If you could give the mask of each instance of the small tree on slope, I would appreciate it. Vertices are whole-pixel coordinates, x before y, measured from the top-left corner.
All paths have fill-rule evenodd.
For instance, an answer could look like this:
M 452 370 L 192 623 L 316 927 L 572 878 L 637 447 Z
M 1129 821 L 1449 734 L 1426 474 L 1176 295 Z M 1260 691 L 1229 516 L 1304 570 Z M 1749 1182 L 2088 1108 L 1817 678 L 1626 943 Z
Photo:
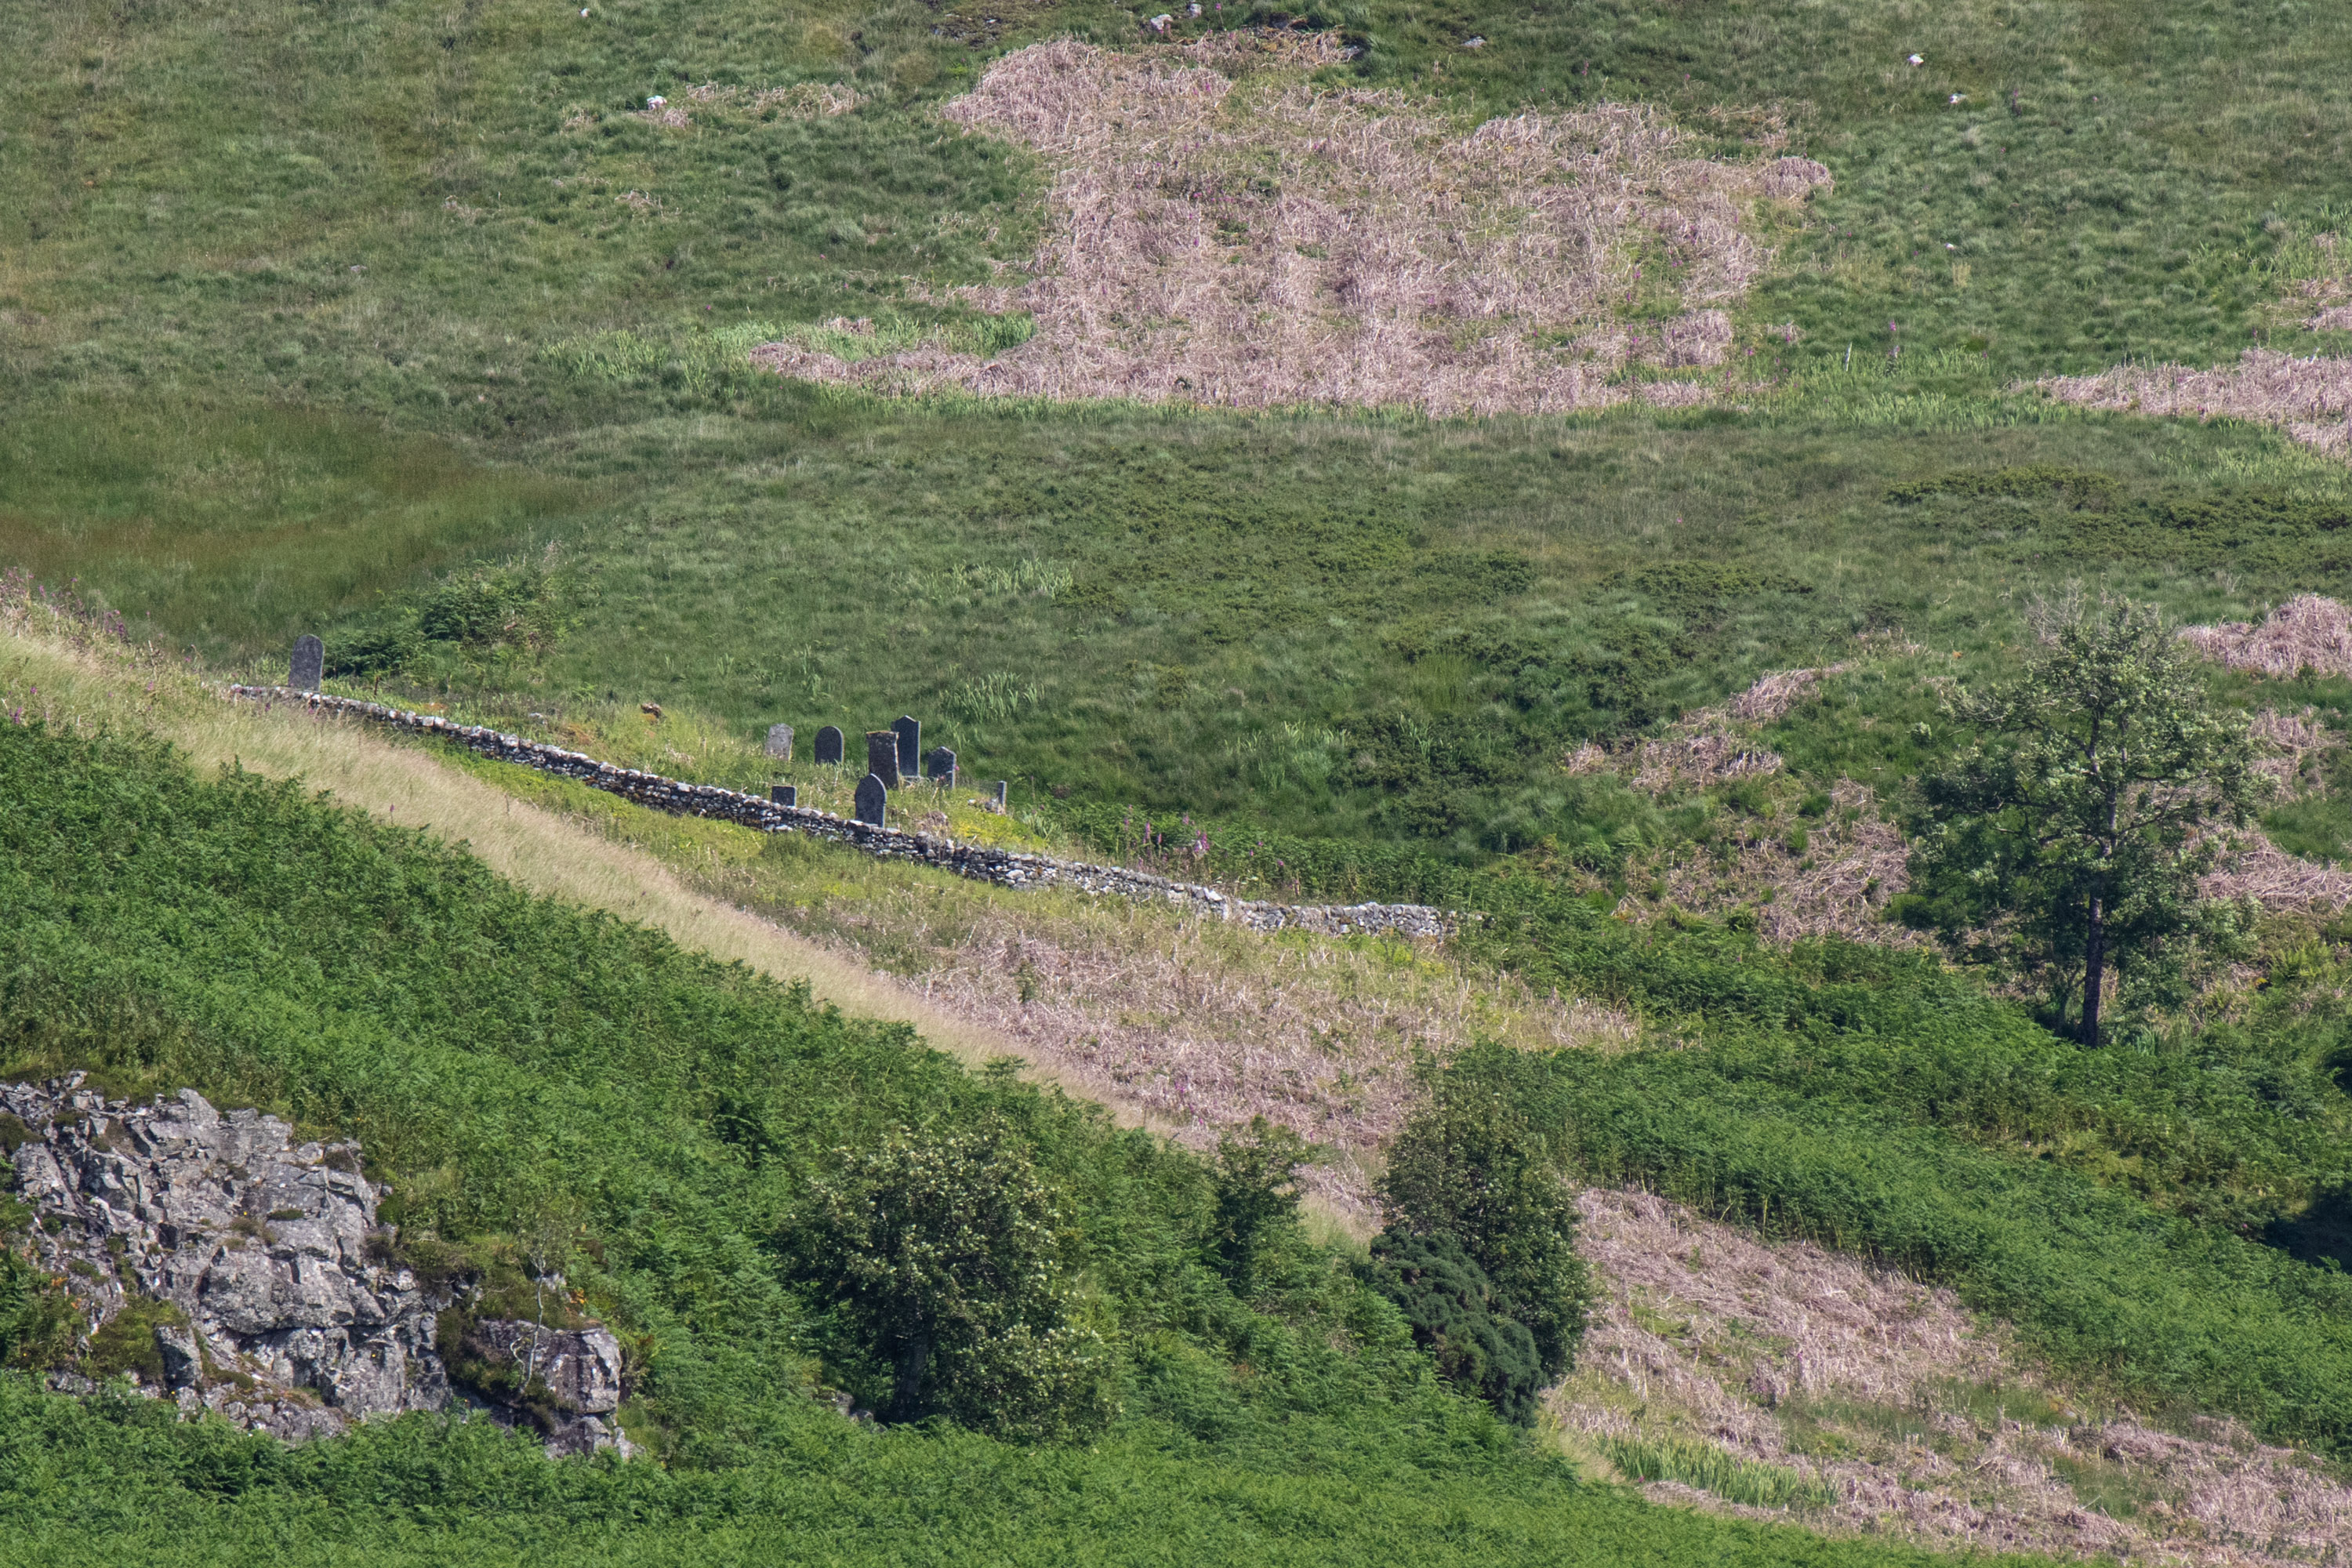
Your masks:
M 991 1121 L 976 1131 L 931 1137 L 902 1127 L 873 1151 L 843 1152 L 838 1173 L 814 1184 L 793 1237 L 801 1276 L 844 1309 L 893 1373 L 888 1419 L 908 1422 L 941 1412 L 977 1430 L 1028 1438 L 1069 1437 L 1097 1431 L 1113 1414 L 1112 1367 L 1101 1335 L 1082 1321 L 1072 1267 L 1077 1240 L 1055 1196 L 1006 1129 Z
M 1988 697 L 1958 696 L 1951 710 L 1983 736 L 1949 771 L 1922 780 L 1922 819 L 1911 859 L 1913 888 L 1899 910 L 1913 924 L 1936 926 L 1957 942 L 1986 942 L 2048 984 L 2063 1017 L 2069 997 L 2080 994 L 2079 1039 L 2096 1045 L 2108 970 L 2151 997 L 2179 979 L 2185 956 L 2200 941 L 2227 935 L 2242 922 L 2237 906 L 2199 897 L 2198 879 L 2219 854 L 2227 829 L 2245 826 L 2263 789 L 2244 715 L 2218 709 L 2208 697 L 2199 669 L 2154 610 L 2121 602 L 2042 616 L 2043 638 L 2021 679 Z

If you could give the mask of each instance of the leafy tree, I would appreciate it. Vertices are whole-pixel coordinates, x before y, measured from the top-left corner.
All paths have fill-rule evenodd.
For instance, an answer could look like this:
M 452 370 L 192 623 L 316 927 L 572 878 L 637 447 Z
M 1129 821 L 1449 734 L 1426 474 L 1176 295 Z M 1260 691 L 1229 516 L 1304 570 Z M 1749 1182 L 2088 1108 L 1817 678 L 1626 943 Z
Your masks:
M 2042 976 L 2063 1016 L 2070 995 L 2080 993 L 2079 1039 L 2097 1044 L 2109 969 L 2150 999 L 2178 984 L 2185 957 L 2203 940 L 2226 938 L 2242 920 L 2237 906 L 2200 897 L 2199 877 L 2211 867 L 2229 829 L 2246 826 L 2263 787 L 2244 716 L 2216 708 L 2192 659 L 2154 612 L 2118 600 L 2088 612 L 2074 608 L 2040 616 L 2042 639 L 2021 679 L 1984 698 L 1960 694 L 1950 710 L 1983 736 L 1949 771 L 1926 778 L 1911 868 L 1915 889 L 1897 909 L 1903 918 Z
M 1078 1436 L 1100 1428 L 1114 1412 L 1108 1352 L 1100 1334 L 1081 1321 L 1071 1266 L 1076 1240 L 1057 1197 L 1041 1179 L 1025 1149 L 992 1118 L 976 1131 L 933 1137 L 901 1127 L 874 1151 L 845 1152 L 838 1173 L 814 1184 L 793 1237 L 801 1276 L 839 1306 L 893 1371 L 887 1419 L 904 1423 L 943 1412 L 966 1426 L 1003 1436 L 1042 1438 Z
M 1210 1247 L 1216 1267 L 1243 1296 L 1254 1293 L 1299 1238 L 1297 1168 L 1310 1162 L 1315 1151 L 1297 1131 L 1255 1116 L 1245 1134 L 1221 1136 L 1214 1180 L 1215 1211 Z
M 1394 1144 L 1381 1189 L 1391 1250 L 1402 1238 L 1450 1239 L 1489 1281 L 1488 1310 L 1524 1325 L 1531 1337 L 1544 1382 L 1566 1372 L 1583 1331 L 1591 1292 L 1589 1273 L 1574 1245 L 1578 1218 L 1573 1192 L 1545 1141 L 1523 1113 L 1498 1095 L 1472 1086 L 1442 1088 L 1433 1103 L 1409 1121 Z
M 1430 1352 L 1445 1379 L 1486 1399 L 1507 1419 L 1524 1426 L 1533 1423 L 1536 1397 L 1546 1379 L 1541 1358 L 1529 1329 L 1507 1316 L 1501 1294 L 1452 1235 L 1416 1237 L 1389 1231 L 1375 1239 L 1367 1280 L 1398 1305 L 1412 1329 L 1416 1342 Z

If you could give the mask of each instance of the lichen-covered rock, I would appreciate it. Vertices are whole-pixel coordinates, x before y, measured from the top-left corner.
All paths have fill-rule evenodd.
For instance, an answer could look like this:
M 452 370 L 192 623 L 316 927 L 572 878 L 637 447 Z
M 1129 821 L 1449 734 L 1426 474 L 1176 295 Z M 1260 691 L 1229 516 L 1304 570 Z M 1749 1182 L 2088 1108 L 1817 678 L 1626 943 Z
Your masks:
M 170 1302 L 186 1320 L 154 1329 L 165 1384 L 253 1426 L 299 1437 L 339 1429 L 351 1419 L 446 1405 L 451 1391 L 435 1348 L 435 1313 L 444 1305 L 409 1272 L 372 1254 L 378 1201 L 352 1144 L 295 1143 L 286 1122 L 249 1110 L 222 1113 L 191 1089 L 145 1107 L 105 1100 L 74 1074 L 41 1086 L 0 1084 L 0 1105 L 33 1131 L 14 1153 L 18 1196 L 39 1215 L 31 1242 L 47 1266 L 75 1276 L 92 1331 L 141 1298 Z
M 497 1365 L 513 1372 L 517 1387 L 541 1385 L 557 1406 L 572 1414 L 602 1415 L 614 1412 L 622 1398 L 622 1361 L 619 1342 L 610 1331 L 599 1325 L 574 1331 L 551 1330 L 526 1321 L 478 1321 L 467 1338 L 467 1347 Z

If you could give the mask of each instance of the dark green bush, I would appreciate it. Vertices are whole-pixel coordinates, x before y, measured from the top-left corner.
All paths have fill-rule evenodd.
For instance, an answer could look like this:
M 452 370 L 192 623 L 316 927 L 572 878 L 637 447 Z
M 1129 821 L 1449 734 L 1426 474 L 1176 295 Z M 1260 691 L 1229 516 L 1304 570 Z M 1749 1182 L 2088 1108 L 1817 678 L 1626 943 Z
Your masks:
M 1443 1377 L 1488 1401 L 1506 1419 L 1525 1426 L 1534 1421 L 1537 1395 L 1546 1380 L 1535 1339 L 1525 1325 L 1509 1318 L 1500 1292 L 1450 1234 L 1418 1236 L 1385 1231 L 1373 1241 L 1367 1277 L 1373 1286 L 1396 1304 L 1413 1331 L 1415 1342 L 1431 1353 Z

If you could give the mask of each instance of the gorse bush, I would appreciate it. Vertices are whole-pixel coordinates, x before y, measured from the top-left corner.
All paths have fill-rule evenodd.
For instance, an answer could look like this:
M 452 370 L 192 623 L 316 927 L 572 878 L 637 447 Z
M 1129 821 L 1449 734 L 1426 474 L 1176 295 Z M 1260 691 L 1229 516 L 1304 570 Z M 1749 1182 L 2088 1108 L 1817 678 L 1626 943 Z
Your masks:
M 1398 1306 L 1419 1342 L 1431 1352 L 1441 1373 L 1457 1386 L 1486 1399 L 1507 1419 L 1525 1426 L 1533 1422 L 1538 1394 L 1547 1380 L 1534 1336 L 1524 1324 L 1510 1318 L 1502 1295 L 1450 1233 L 1426 1237 L 1388 1231 L 1374 1239 L 1368 1279 Z
M 1568 1369 L 1584 1328 L 1591 1290 L 1589 1271 L 1573 1247 L 1579 1217 L 1572 1191 L 1552 1143 L 1518 1105 L 1465 1077 L 1441 1079 L 1433 1104 L 1407 1122 L 1391 1149 L 1380 1192 L 1390 1224 L 1379 1248 L 1398 1256 L 1416 1237 L 1435 1249 L 1414 1256 L 1465 1258 L 1484 1276 L 1476 1309 L 1514 1321 L 1528 1333 L 1540 1383 L 1553 1382 Z M 1499 1369 L 1491 1375 L 1507 1386 L 1514 1373 Z M 1509 1413 L 1513 1394 L 1496 1401 Z

